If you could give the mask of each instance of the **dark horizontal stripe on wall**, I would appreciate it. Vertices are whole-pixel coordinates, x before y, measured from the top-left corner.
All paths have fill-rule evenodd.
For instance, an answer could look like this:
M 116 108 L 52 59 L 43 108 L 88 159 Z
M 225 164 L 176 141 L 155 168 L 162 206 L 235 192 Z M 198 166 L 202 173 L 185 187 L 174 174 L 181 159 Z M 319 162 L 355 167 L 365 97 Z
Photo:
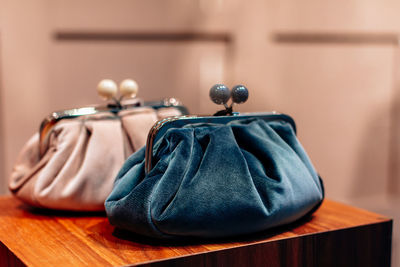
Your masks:
M 280 43 L 311 44 L 353 44 L 357 45 L 361 44 L 370 45 L 399 45 L 399 39 L 400 35 L 392 33 L 325 33 L 289 32 L 280 32 L 273 34 L 272 38 L 274 42 Z
M 231 42 L 231 36 L 226 33 L 207 33 L 185 32 L 76 32 L 60 31 L 56 32 L 54 36 L 57 41 L 112 41 L 135 42 L 139 41 L 150 42 L 186 42 L 190 41 L 211 42 L 222 42 L 226 43 Z

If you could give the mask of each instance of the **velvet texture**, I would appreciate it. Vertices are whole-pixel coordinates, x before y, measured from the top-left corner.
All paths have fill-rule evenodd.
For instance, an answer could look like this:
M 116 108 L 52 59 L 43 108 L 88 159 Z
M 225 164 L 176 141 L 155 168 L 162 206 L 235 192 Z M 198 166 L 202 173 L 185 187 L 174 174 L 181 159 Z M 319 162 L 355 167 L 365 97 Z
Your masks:
M 206 238 L 224 237 L 252 233 L 292 222 L 313 211 L 323 200 L 323 185 L 304 150 L 299 142 L 291 125 L 283 121 L 266 121 L 259 119 L 233 120 L 226 125 L 206 123 L 200 124 L 189 124 L 182 128 L 170 128 L 154 146 L 153 152 L 155 165 L 146 176 L 145 171 L 145 152 L 143 148 L 135 153 L 127 160 L 117 176 L 112 192 L 105 202 L 106 211 L 110 222 L 118 227 L 132 231 L 139 234 L 157 238 L 197 237 Z

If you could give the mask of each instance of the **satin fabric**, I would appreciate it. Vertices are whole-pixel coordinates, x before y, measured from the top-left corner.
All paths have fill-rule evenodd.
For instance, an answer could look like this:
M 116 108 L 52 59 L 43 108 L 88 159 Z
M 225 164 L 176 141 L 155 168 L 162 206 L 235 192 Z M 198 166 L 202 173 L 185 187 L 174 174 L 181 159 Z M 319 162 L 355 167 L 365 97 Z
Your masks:
M 324 197 L 322 181 L 317 174 L 308 156 L 299 142 L 291 125 L 284 121 L 266 121 L 259 119 L 237 119 L 225 125 L 208 123 L 186 125 L 185 127 L 169 129 L 153 147 L 154 167 L 147 175 L 145 171 L 145 152 L 144 147 L 132 155 L 125 163 L 118 175 L 112 192 L 105 202 L 106 211 L 110 222 L 118 227 L 143 235 L 155 238 L 171 239 L 185 237 L 216 238 L 253 233 L 295 221 L 316 209 Z
M 87 211 L 95 211 L 104 210 L 104 201 L 111 191 L 115 177 L 128 156 L 145 145 L 147 138 L 148 131 L 158 119 L 182 114 L 175 108 L 163 108 L 156 111 L 148 106 L 122 111 L 117 114 L 105 113 L 62 120 L 57 123 L 52 130 L 47 150 L 43 156 L 39 156 L 39 133 L 35 134 L 25 145 L 15 163 L 9 182 L 9 188 L 14 195 L 28 204 L 39 207 L 64 210 Z

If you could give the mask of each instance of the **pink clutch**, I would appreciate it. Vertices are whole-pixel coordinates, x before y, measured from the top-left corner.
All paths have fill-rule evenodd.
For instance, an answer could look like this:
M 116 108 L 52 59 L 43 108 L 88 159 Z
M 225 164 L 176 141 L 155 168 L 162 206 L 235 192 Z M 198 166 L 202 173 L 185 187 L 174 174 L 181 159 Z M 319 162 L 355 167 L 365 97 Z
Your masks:
M 90 107 L 54 112 L 42 122 L 39 132 L 32 136 L 22 149 L 15 163 L 9 182 L 9 189 L 16 197 L 33 206 L 53 209 L 83 211 L 97 211 L 104 210 L 104 202 L 112 189 L 114 180 L 125 159 L 138 149 L 145 145 L 149 131 L 155 122 L 163 118 L 187 114 L 187 109 L 174 99 L 168 99 L 160 102 L 144 103 L 136 99 L 125 101 L 115 100 L 115 102 L 104 107 Z M 99 93 L 105 95 L 107 90 L 102 90 L 100 85 Z

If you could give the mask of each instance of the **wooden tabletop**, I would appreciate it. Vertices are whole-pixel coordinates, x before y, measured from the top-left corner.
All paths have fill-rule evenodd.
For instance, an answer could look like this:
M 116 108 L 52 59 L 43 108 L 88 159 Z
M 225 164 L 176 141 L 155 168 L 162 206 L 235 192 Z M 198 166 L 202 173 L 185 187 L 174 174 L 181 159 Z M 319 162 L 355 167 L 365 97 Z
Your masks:
M 391 221 L 387 218 L 377 214 L 328 200 L 324 202 L 317 212 L 310 218 L 294 224 L 251 236 L 226 240 L 195 241 L 186 243 L 162 244 L 123 232 L 117 230 L 109 224 L 104 214 L 100 213 L 90 215 L 82 214 L 33 210 L 12 197 L 0 197 L 0 240 L 3 245 L 25 264 L 29 266 L 116 266 L 154 262 L 161 260 L 235 248 L 269 242 L 273 242 L 290 238 L 339 230 Z

